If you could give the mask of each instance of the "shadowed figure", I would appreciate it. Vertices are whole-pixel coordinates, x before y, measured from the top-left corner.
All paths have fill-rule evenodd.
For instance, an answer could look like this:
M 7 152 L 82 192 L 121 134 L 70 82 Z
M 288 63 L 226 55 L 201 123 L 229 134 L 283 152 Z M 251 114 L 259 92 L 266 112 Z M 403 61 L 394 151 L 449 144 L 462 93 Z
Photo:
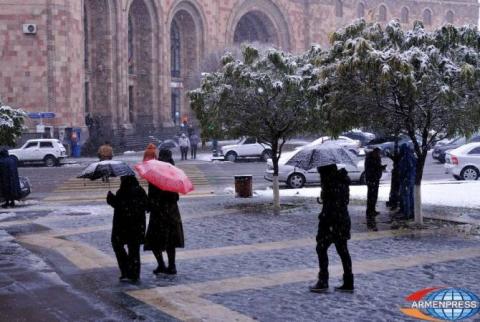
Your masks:
M 350 180 L 345 169 L 338 170 L 335 164 L 316 168 L 320 172 L 321 182 L 321 197 L 323 204 L 322 210 L 319 216 L 318 232 L 316 238 L 317 244 L 316 249 L 319 262 L 319 269 L 318 282 L 314 286 L 309 289 L 313 292 L 324 292 L 328 290 L 328 281 L 329 277 L 328 266 L 328 249 L 333 243 L 341 259 L 344 272 L 343 277 L 343 285 L 334 289 L 349 292 L 353 291 L 354 287 L 351 258 L 348 249 L 347 242 L 351 237 L 350 233 L 351 223 L 348 211 L 349 197 L 349 188 Z
M 375 216 L 379 214 L 376 208 L 380 180 L 382 176 L 382 173 L 386 166 L 381 164 L 380 148 L 375 148 L 372 152 L 368 153 L 365 159 L 365 177 L 367 185 L 368 190 L 367 195 L 367 205 L 366 214 L 367 226 L 368 228 L 377 231 Z
M 21 196 L 20 182 L 19 180 L 17 162 L 15 157 L 9 156 L 8 150 L 4 149 L 0 149 L 0 192 L 6 202 L 2 206 L 3 208 L 12 207 L 16 206 L 14 200 L 19 200 Z
M 120 280 L 131 279 L 134 283 L 140 278 L 140 245 L 144 243 L 146 222 L 145 213 L 148 208 L 148 199 L 146 193 L 134 176 L 122 176 L 120 187 L 115 196 L 110 190 L 107 196 L 107 203 L 113 207 L 114 211 L 111 241 L 121 273 Z M 128 252 L 124 249 L 126 244 Z
M 417 160 L 412 149 L 406 144 L 403 144 L 400 149 L 399 173 L 400 187 L 400 211 L 405 217 L 405 219 L 414 219 L 414 188 L 415 184 L 416 172 Z
M 155 274 L 164 273 L 174 275 L 177 273 L 175 261 L 176 252 L 176 248 L 184 248 L 184 238 L 183 227 L 181 218 L 177 203 L 179 199 L 178 193 L 166 191 L 162 190 L 149 183 L 148 194 L 151 213 L 145 241 L 144 250 L 152 250 L 159 266 L 152 272 Z M 159 161 L 167 162 L 174 165 L 171 150 L 161 149 L 159 152 Z M 162 253 L 163 251 L 167 251 L 168 263 L 168 268 L 165 264 Z

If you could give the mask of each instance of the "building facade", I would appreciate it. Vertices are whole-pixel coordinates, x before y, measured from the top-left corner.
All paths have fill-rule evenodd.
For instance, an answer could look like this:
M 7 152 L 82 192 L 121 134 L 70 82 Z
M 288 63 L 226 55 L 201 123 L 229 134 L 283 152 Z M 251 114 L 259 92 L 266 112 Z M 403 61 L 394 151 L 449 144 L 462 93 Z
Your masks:
M 209 54 L 246 42 L 266 43 L 296 53 L 308 49 L 313 42 L 328 46 L 328 34 L 356 18 L 364 17 L 368 20 L 385 22 L 397 17 L 405 26 L 411 26 L 414 20 L 422 20 L 427 27 L 436 27 L 446 23 L 461 24 L 477 24 L 479 10 L 477 0 L 72 0 L 0 0 L 0 94 L 4 102 L 31 112 L 55 112 L 55 118 L 43 120 L 44 124 L 59 128 L 85 128 L 85 118 L 87 114 L 101 117 L 103 126 L 112 130 L 134 133 L 144 133 L 173 127 L 184 118 L 193 118 L 184 92 L 196 84 L 200 68 Z M 34 126 L 37 121 L 33 120 L 27 124 Z

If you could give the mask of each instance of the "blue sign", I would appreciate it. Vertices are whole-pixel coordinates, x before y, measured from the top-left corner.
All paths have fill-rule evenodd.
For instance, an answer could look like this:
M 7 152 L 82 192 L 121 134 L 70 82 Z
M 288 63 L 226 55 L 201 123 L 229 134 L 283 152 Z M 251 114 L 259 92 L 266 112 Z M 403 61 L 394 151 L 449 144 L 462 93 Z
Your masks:
M 41 118 L 47 119 L 51 119 L 55 118 L 55 113 L 51 112 L 41 112 L 43 113 L 39 113 L 41 114 Z
M 55 113 L 51 112 L 30 112 L 32 113 L 28 113 L 29 118 L 36 119 L 51 119 L 55 118 Z
M 40 113 L 39 113 L 33 112 L 35 113 L 28 113 L 29 118 L 35 119 L 39 119 L 42 118 Z

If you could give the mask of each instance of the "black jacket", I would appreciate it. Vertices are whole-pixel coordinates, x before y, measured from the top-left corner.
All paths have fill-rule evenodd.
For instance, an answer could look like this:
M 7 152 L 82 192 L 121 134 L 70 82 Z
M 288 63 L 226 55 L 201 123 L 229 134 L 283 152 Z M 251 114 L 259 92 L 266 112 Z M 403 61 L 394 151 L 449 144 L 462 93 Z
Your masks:
M 376 156 L 371 152 L 369 153 L 368 153 L 365 159 L 365 178 L 368 184 L 369 183 L 375 183 L 379 181 L 381 179 L 383 170 L 384 167 L 382 165 L 380 156 Z

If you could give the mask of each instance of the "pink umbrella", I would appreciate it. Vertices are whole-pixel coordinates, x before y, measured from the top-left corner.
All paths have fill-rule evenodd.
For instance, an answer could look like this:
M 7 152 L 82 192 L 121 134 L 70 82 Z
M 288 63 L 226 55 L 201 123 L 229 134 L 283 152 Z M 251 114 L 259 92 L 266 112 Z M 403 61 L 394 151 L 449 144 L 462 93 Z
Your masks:
M 150 183 L 162 190 L 186 194 L 194 190 L 193 184 L 184 172 L 184 171 L 168 163 L 156 160 L 150 160 L 134 165 L 139 175 Z

